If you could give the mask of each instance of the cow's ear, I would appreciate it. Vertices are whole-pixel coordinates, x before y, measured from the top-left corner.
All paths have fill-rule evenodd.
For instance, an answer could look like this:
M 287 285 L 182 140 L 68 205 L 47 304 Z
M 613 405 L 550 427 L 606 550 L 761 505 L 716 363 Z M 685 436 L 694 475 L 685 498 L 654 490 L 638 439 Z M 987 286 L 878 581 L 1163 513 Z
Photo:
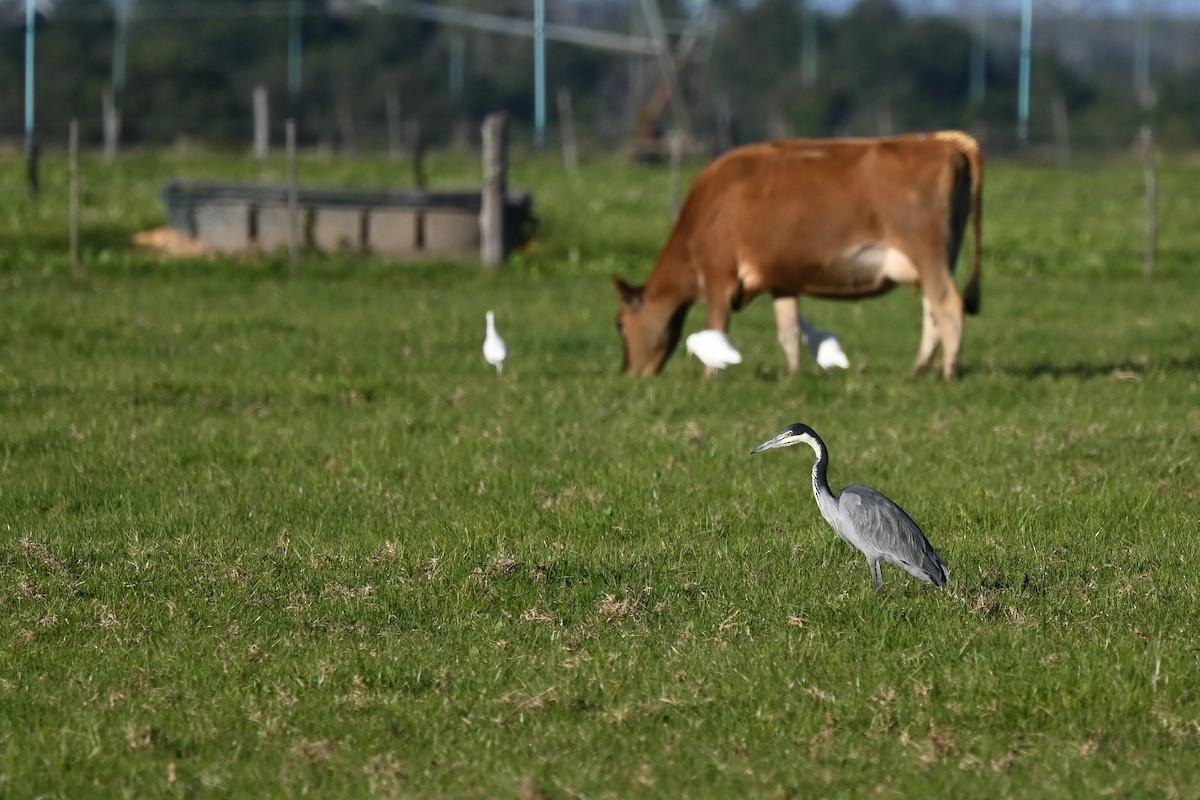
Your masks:
M 617 275 L 612 275 L 613 283 L 619 293 L 622 303 L 628 306 L 636 308 L 640 305 L 643 297 L 644 287 L 638 287 L 629 285 Z

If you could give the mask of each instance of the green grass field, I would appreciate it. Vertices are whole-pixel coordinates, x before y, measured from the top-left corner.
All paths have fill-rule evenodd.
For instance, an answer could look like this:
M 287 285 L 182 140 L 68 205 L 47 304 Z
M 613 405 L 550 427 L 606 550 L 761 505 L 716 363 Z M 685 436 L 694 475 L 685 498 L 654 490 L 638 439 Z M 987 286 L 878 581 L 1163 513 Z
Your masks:
M 68 268 L 66 164 L 48 156 L 39 200 L 27 201 L 19 157 L 0 162 L 0 454 L 0 795 L 15 797 L 538 797 L 1195 796 L 1200 782 L 1200 477 L 1200 166 L 1163 165 L 1158 276 L 1142 280 L 1141 173 L 1132 163 L 1063 169 L 991 163 L 986 181 L 983 315 L 967 320 L 962 382 L 909 377 L 919 333 L 919 303 L 906 289 L 863 303 L 802 302 L 803 313 L 839 334 L 854 369 L 786 377 L 765 299 L 735 317 L 732 334 L 746 361 L 709 382 L 678 352 L 658 379 L 623 378 L 610 272 L 642 281 L 669 229 L 666 170 L 597 161 L 570 181 L 550 159 L 516 158 L 511 184 L 532 189 L 543 224 L 538 242 L 496 275 L 458 264 L 409 265 L 309 256 L 293 281 L 282 258 L 167 261 L 132 248 L 131 234 L 164 221 L 155 193 L 169 175 L 279 178 L 281 163 L 148 153 L 84 166 L 83 272 Z M 952 584 L 936 591 L 887 566 L 877 595 L 865 561 L 826 527 L 810 494 L 808 449 L 748 454 L 790 421 L 811 423 L 831 446 L 833 485 L 867 481 L 905 505 L 949 563 Z M 304 162 L 303 178 L 323 185 L 406 182 L 408 172 L 383 160 Z M 494 309 L 511 358 L 498 378 L 481 358 L 484 310 Z M 461 186 L 477 180 L 476 164 L 442 157 L 430 164 L 434 185 Z

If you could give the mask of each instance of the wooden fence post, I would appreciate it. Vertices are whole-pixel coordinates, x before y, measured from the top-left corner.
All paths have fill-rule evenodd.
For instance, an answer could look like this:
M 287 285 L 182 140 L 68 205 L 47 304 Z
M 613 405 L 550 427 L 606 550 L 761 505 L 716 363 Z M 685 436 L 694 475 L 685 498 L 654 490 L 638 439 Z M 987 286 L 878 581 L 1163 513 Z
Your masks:
M 69 236 L 70 262 L 72 273 L 78 275 L 80 271 L 79 246 L 80 220 L 80 181 L 79 158 L 79 127 L 77 119 L 72 118 L 70 122 L 69 129 L 69 161 L 70 183 Z
M 716 146 L 718 153 L 724 153 L 737 145 L 736 124 L 732 103 L 726 95 L 720 95 L 715 99 L 716 127 Z
M 567 172 L 572 174 L 576 171 L 578 163 L 578 152 L 573 121 L 572 95 L 568 89 L 560 89 L 557 94 L 557 102 L 560 132 L 564 163 Z
M 1146 203 L 1144 278 L 1149 279 L 1154 278 L 1157 244 L 1157 193 L 1156 154 L 1153 131 L 1150 126 L 1146 125 L 1141 128 L 1140 137 L 1143 151 Z
M 682 165 L 685 135 L 681 129 L 673 129 L 668 137 L 670 156 L 670 197 L 672 221 L 677 221 L 680 209 L 682 190 Z
M 401 158 L 404 150 L 402 138 L 401 113 L 399 92 L 390 88 L 385 95 L 385 108 L 387 128 L 388 148 L 390 158 L 397 160 Z
M 30 195 L 34 197 L 38 195 L 40 189 L 39 172 L 39 158 L 40 154 L 38 145 L 36 139 L 30 138 L 27 144 L 26 154 L 27 174 L 27 179 Z
M 335 98 L 334 105 L 334 114 L 337 132 L 340 139 L 340 149 L 344 154 L 353 155 L 357 152 L 357 130 L 353 106 L 348 96 L 339 93 Z
M 427 177 L 424 164 L 425 154 L 425 139 L 420 120 L 413 120 L 408 124 L 414 185 L 417 189 L 424 189 L 427 185 Z
M 115 94 L 112 87 L 106 87 L 102 93 L 102 108 L 104 147 L 104 157 L 110 161 L 115 159 L 118 150 L 121 127 L 121 120 L 120 113 L 117 107 Z
M 1060 92 L 1055 95 L 1051 107 L 1057 154 L 1060 166 L 1069 166 L 1071 161 L 1070 144 L 1069 117 L 1064 95 Z
M 487 115 L 483 124 L 483 182 L 480 223 L 481 239 L 481 260 L 484 267 L 493 268 L 500 266 L 505 259 L 504 216 L 507 192 L 506 187 L 507 155 L 507 115 L 504 111 Z
M 253 93 L 254 151 L 258 159 L 265 159 L 269 151 L 269 117 L 268 90 L 264 85 L 259 85 L 254 88 Z
M 285 124 L 287 175 L 288 242 L 289 260 L 289 274 L 293 279 L 299 276 L 299 240 L 300 236 L 299 223 L 298 192 L 296 160 L 296 124 L 294 119 L 289 118 Z
M 424 161 L 425 157 L 425 143 L 420 120 L 414 119 L 404 124 L 410 148 L 410 155 L 412 166 L 414 187 L 419 190 L 424 190 L 427 186 L 427 178 Z M 417 208 L 416 213 L 415 250 L 424 251 L 426 243 L 426 214 L 424 208 Z

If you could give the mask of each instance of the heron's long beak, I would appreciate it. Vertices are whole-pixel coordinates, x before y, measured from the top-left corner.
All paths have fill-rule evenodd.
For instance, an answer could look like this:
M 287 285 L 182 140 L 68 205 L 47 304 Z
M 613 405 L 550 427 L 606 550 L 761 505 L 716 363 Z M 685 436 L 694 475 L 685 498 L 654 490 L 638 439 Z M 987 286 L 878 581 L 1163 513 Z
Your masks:
M 751 454 L 757 453 L 774 448 L 789 446 L 794 444 L 800 439 L 789 431 L 784 431 L 771 439 L 763 443 L 754 449 Z

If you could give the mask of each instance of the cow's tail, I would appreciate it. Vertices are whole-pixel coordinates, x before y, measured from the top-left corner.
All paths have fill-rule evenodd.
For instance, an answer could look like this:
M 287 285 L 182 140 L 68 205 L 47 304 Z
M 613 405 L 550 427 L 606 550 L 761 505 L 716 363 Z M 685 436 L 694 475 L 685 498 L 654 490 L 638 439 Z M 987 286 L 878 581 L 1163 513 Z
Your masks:
M 977 140 L 965 132 L 957 131 L 943 131 L 936 134 L 936 138 L 951 142 L 967 158 L 970 171 L 970 214 L 972 230 L 972 241 L 971 252 L 972 272 L 963 295 L 963 307 L 967 314 L 979 314 L 981 303 L 981 242 L 982 208 L 983 158 L 982 150 Z

